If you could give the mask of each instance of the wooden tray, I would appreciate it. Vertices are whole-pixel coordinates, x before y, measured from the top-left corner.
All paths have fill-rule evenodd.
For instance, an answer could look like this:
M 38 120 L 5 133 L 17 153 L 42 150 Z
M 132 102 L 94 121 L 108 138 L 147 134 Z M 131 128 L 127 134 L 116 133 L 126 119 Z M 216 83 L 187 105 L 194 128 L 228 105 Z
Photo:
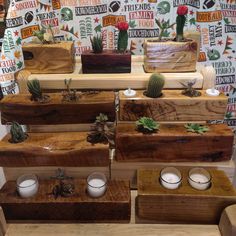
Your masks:
M 160 169 L 140 169 L 138 172 L 138 196 L 136 199 L 136 208 L 137 222 L 142 223 L 169 223 L 200 224 L 218 224 L 220 219 L 221 213 L 225 207 L 236 203 L 236 192 L 231 183 L 224 173 L 223 171 L 208 169 L 212 177 L 212 187 L 205 191 L 195 190 L 188 184 L 187 179 L 188 172 L 189 169 L 178 167 L 182 174 L 183 179 L 181 187 L 175 190 L 169 190 L 162 187 L 159 181 Z
M 107 190 L 104 196 L 95 199 L 88 196 L 86 192 L 86 180 L 74 179 L 75 188 L 75 192 L 74 196 L 66 198 L 62 197 L 58 197 L 55 201 L 54 196 L 47 194 L 51 192 L 55 184 L 57 184 L 56 180 L 49 180 L 41 181 L 38 194 L 34 197 L 27 199 L 23 199 L 18 196 L 16 190 L 16 183 L 12 181 L 7 182 L 0 191 L 0 203 L 3 209 L 6 218 L 8 222 L 15 221 L 32 221 L 36 220 L 45 221 L 59 221 L 82 222 L 86 222 L 97 223 L 101 222 L 105 223 L 110 222 L 114 222 L 121 223 L 130 221 L 131 207 L 131 198 L 129 186 L 129 181 L 109 181 L 108 184 Z

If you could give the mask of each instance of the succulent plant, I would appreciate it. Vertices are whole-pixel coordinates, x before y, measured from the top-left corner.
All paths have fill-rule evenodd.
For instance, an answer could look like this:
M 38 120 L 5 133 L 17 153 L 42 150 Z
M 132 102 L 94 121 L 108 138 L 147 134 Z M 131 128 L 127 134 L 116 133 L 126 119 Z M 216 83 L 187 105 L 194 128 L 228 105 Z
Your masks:
M 192 79 L 194 80 L 188 81 L 185 83 L 180 82 L 180 84 L 184 86 L 185 88 L 186 89 L 182 91 L 182 94 L 186 96 L 192 97 L 196 97 L 201 96 L 201 92 L 200 92 L 195 89 L 194 89 L 193 85 L 194 86 L 197 80 L 196 79 Z
M 162 90 L 164 86 L 165 82 L 165 77 L 163 75 L 159 74 L 152 74 L 149 79 L 147 90 L 145 95 L 148 97 L 155 98 L 157 98 L 161 96 L 162 94 Z
M 143 117 L 139 119 L 136 123 L 137 130 L 144 133 L 153 133 L 160 129 L 159 128 L 160 125 L 155 121 L 151 118 L 147 117 Z
M 92 48 L 94 53 L 101 53 L 103 50 L 103 40 L 101 34 L 100 36 L 96 35 L 98 36 L 94 36 L 93 38 L 90 38 L 91 44 L 92 44 Z
M 111 148 L 115 146 L 114 138 L 115 136 L 115 131 L 113 123 L 109 123 L 108 121 L 108 117 L 104 114 L 100 113 L 96 118 L 95 125 L 94 123 L 91 127 L 91 132 L 88 134 L 87 141 L 93 144 L 100 143 L 109 144 Z
M 75 89 L 73 90 L 70 89 L 70 84 L 71 86 L 72 79 L 70 78 L 71 79 L 66 79 L 65 78 L 64 83 L 66 87 L 66 90 L 62 91 L 62 101 L 69 102 L 76 101 L 79 97 L 76 90 Z
M 209 131 L 209 127 L 199 124 L 191 123 L 189 123 L 185 125 L 185 127 L 187 130 L 187 132 L 191 132 L 195 133 L 202 134 L 208 131 Z
M 27 140 L 28 135 L 24 132 L 20 124 L 16 122 L 12 122 L 12 124 L 10 130 L 11 137 L 9 141 L 12 143 L 18 143 L 23 142 L 26 138 Z
M 51 193 L 54 197 L 56 200 L 59 196 L 64 197 L 69 197 L 73 195 L 75 191 L 75 187 L 74 184 L 70 183 L 65 183 L 64 181 L 60 180 L 60 183 L 54 186 Z
M 170 24 L 169 20 L 165 21 L 164 20 L 160 21 L 159 19 L 155 19 L 156 24 L 157 24 L 160 29 L 160 31 L 158 39 L 160 41 L 161 41 L 163 36 L 164 38 L 168 33 L 168 31 L 166 31 L 170 28 L 174 28 L 173 27 L 175 24 L 176 23 Z
M 48 26 L 42 25 L 41 29 L 37 31 L 33 31 L 33 36 L 37 36 L 36 37 L 41 43 L 46 44 L 55 43 L 54 35 L 53 32 L 52 27 L 53 26 L 49 25 Z

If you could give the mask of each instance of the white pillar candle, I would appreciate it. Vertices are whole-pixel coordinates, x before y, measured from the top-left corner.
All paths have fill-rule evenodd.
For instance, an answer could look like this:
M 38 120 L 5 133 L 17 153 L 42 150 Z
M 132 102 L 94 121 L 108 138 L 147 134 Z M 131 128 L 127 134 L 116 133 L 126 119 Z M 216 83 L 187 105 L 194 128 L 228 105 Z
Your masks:
M 188 181 L 190 185 L 194 188 L 198 190 L 205 190 L 209 188 L 211 184 L 211 176 L 208 171 L 207 171 L 203 168 L 194 168 L 189 171 Z
M 91 174 L 90 174 L 87 179 L 87 191 L 89 195 L 90 196 L 94 198 L 100 197 L 103 196 L 106 190 L 107 186 L 107 181 L 106 177 L 103 173 L 95 172 Z
M 24 176 L 20 176 L 17 180 L 17 188 L 19 195 L 23 198 L 28 198 L 34 196 L 38 191 L 38 185 L 39 187 L 37 176 L 33 175 L 22 175 Z
M 165 167 L 161 172 L 160 181 L 162 186 L 168 189 L 176 189 L 180 186 L 182 178 L 181 174 L 179 170 L 173 167 Z

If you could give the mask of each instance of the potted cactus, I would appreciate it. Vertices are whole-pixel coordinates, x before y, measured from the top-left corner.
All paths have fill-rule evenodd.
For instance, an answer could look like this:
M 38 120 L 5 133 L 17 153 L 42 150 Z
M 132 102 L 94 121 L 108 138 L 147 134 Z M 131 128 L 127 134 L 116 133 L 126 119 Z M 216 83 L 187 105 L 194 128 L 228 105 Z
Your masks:
M 155 73 L 157 74 L 152 74 L 149 79 L 147 90 L 144 93 L 145 96 L 152 98 L 157 98 L 162 96 L 162 90 L 164 86 L 165 82 L 165 77 L 163 75 L 159 74 Z
M 11 137 L 9 141 L 11 143 L 20 143 L 27 139 L 28 136 L 27 133 L 24 132 L 20 124 L 16 122 L 12 122 L 10 130 L 10 133 Z
M 25 65 L 25 69 L 29 70 L 32 74 L 48 74 L 71 73 L 74 71 L 75 59 L 74 47 L 74 43 L 70 41 L 64 41 L 56 42 L 53 33 L 51 26 L 46 26 L 42 25 L 41 29 L 33 32 L 33 37 L 32 42 L 23 44 L 22 48 L 24 57 Z
M 159 21 L 161 20 L 156 19 L 156 25 L 160 28 L 159 39 L 149 39 L 145 40 L 144 47 L 144 55 L 145 53 L 144 62 L 144 70 L 147 72 L 186 72 L 195 71 L 196 67 L 198 48 L 197 42 L 194 39 L 184 38 L 184 28 L 186 20 L 186 16 L 188 12 L 188 8 L 182 5 L 177 8 L 177 14 L 176 23 L 172 24 L 170 24 L 169 20 L 165 21 L 165 20 Z M 173 26 L 176 24 L 176 36 L 174 39 L 162 38 L 169 35 L 168 29 L 175 27 Z
M 127 22 L 119 22 L 116 27 L 119 31 L 117 45 L 117 50 L 103 50 L 103 43 L 102 36 L 95 36 L 90 39 L 91 43 L 92 51 L 87 51 L 83 52 L 81 56 L 82 66 L 82 71 L 87 74 L 90 73 L 131 73 L 131 52 L 127 51 L 128 43 L 128 33 L 127 31 L 129 26 Z

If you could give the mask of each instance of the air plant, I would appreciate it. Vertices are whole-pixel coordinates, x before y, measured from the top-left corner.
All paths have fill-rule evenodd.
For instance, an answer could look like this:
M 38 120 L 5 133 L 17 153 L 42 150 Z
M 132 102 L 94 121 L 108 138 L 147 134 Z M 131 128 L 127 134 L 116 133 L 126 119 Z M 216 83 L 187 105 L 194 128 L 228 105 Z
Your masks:
M 189 123 L 185 125 L 185 127 L 187 130 L 187 132 L 198 133 L 198 134 L 202 134 L 208 131 L 209 131 L 209 127 L 199 124 L 191 123 Z
M 74 90 L 71 90 L 70 87 L 72 81 L 71 77 L 69 80 L 67 79 L 64 80 L 64 83 L 66 87 L 66 91 L 65 89 L 62 93 L 63 98 L 62 100 L 67 102 L 76 101 L 78 98 L 79 97 L 76 92 L 78 91 Z
M 137 130 L 143 133 L 153 133 L 158 131 L 160 126 L 158 123 L 151 118 L 147 117 L 144 117 L 140 118 L 137 122 L 136 120 L 136 124 Z
M 184 86 L 185 88 L 182 92 L 183 95 L 191 97 L 196 97 L 201 96 L 201 92 L 198 91 L 194 88 L 193 87 L 196 83 L 196 81 L 198 80 L 194 79 L 190 81 L 188 81 L 185 83 L 180 82 L 180 84 Z
M 44 44 L 56 43 L 55 42 L 54 36 L 53 32 L 52 27 L 51 25 L 46 26 L 42 24 L 42 25 L 41 29 L 37 31 L 33 31 L 33 36 L 37 36 L 36 37 L 39 41 L 40 42 Z
M 20 143 L 27 139 L 28 135 L 28 134 L 24 132 L 22 126 L 18 123 L 16 122 L 12 122 L 12 124 L 10 130 L 11 137 L 9 141 L 9 142 L 14 143 Z
M 108 119 L 107 115 L 100 113 L 98 117 L 97 115 L 95 122 L 91 127 L 91 132 L 88 134 L 87 141 L 93 144 L 100 143 L 109 144 L 111 149 L 112 148 L 115 146 L 114 138 L 115 134 L 114 124 L 109 122 L 108 123 Z

